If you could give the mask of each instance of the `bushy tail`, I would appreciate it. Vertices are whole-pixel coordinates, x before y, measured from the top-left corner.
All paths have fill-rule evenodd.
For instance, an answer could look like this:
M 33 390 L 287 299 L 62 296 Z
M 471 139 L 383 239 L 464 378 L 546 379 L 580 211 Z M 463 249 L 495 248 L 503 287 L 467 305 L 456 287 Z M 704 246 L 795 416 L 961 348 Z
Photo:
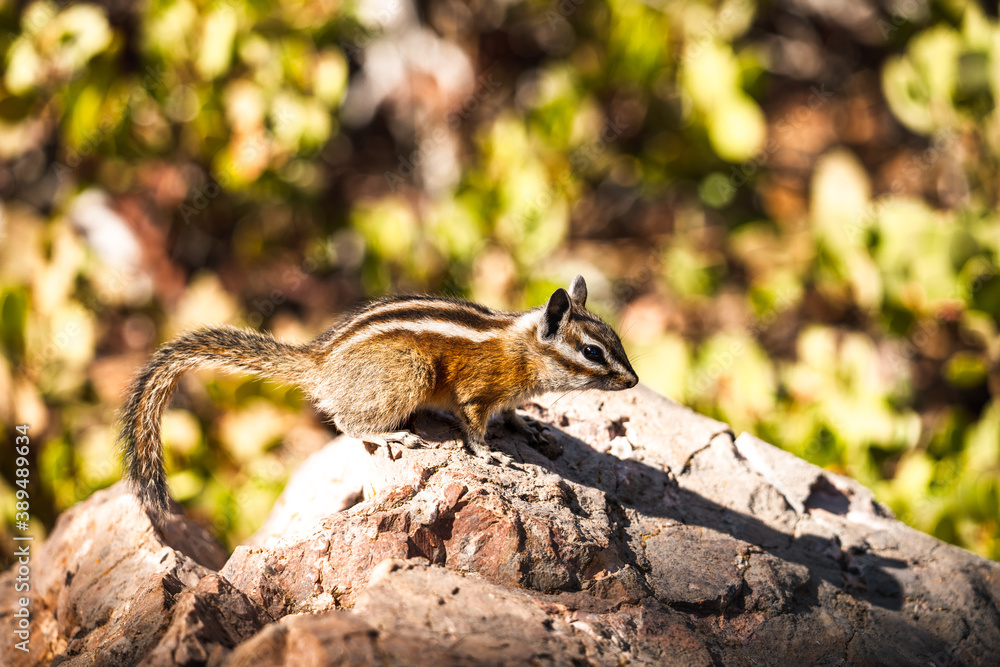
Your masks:
M 123 452 L 126 475 L 135 493 L 146 510 L 158 517 L 167 511 L 168 495 L 160 437 L 160 425 L 162 414 L 181 375 L 194 368 L 211 367 L 255 374 L 294 384 L 302 384 L 314 365 L 306 347 L 283 344 L 268 335 L 232 327 L 221 327 L 188 333 L 157 350 L 149 361 L 132 380 L 121 416 L 119 442 Z

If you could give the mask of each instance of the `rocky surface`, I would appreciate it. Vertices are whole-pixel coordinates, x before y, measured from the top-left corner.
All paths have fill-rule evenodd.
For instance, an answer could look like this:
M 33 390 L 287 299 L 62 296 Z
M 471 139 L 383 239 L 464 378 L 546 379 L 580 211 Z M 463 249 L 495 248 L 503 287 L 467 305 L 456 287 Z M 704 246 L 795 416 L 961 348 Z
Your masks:
M 528 406 L 527 413 L 549 429 L 539 444 L 497 423 L 490 431 L 489 444 L 517 460 L 509 468 L 486 464 L 460 449 L 452 423 L 432 416 L 419 417 L 414 426 L 427 448 L 366 451 L 361 443 L 340 437 L 302 466 L 258 534 L 228 558 L 204 531 L 178 515 L 157 528 L 118 487 L 99 493 L 64 514 L 49 539 L 32 551 L 31 654 L 17 651 L 9 640 L 0 649 L 2 664 L 289 665 L 447 665 L 492 664 L 614 665 L 807 664 L 980 665 L 1000 663 L 1000 566 L 901 525 L 859 484 L 817 468 L 746 434 L 734 439 L 727 427 L 641 388 L 614 394 L 589 393 Z M 0 611 L 0 631 L 9 638 L 16 621 L 8 603 Z M 3 600 L 14 600 L 12 570 L 0 577 Z

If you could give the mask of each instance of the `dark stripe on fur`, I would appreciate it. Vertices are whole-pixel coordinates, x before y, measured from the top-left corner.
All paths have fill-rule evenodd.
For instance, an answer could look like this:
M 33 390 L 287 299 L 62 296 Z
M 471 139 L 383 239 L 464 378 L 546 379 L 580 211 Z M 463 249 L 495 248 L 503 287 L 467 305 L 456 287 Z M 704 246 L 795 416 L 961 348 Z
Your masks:
M 480 304 L 468 301 L 434 296 L 412 295 L 403 295 L 384 298 L 365 305 L 359 310 L 345 317 L 349 320 L 368 312 L 380 309 L 385 306 L 412 301 L 420 301 L 433 302 L 445 308 L 452 307 L 463 308 L 476 311 L 486 316 L 512 316 L 510 314 L 494 310 Z
M 412 323 L 422 320 L 428 320 L 452 323 L 480 332 L 501 330 L 509 326 L 513 320 L 513 316 L 495 311 L 465 308 L 469 304 L 444 300 L 433 300 L 440 303 L 430 304 L 422 304 L 393 309 L 377 308 L 364 311 L 342 322 L 342 326 L 336 328 L 331 337 L 324 336 L 316 341 L 325 344 L 345 340 L 369 326 L 396 321 Z

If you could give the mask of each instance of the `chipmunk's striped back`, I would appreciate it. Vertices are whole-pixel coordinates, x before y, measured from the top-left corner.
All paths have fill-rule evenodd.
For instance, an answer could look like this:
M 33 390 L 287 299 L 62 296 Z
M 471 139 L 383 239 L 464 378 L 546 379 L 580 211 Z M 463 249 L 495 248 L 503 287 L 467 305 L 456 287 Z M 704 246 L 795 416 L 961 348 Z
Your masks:
M 207 330 L 187 335 L 178 342 L 161 349 L 135 380 L 124 416 L 122 432 L 130 478 L 145 506 L 159 512 L 167 506 L 158 429 L 159 418 L 179 375 L 192 366 L 209 365 L 265 374 L 300 385 L 344 433 L 370 442 L 405 441 L 393 433 L 417 408 L 434 407 L 450 410 L 459 418 L 467 445 L 481 458 L 497 458 L 484 443 L 487 424 L 491 415 L 501 412 L 510 422 L 525 426 L 512 409 L 531 396 L 546 391 L 589 389 L 619 390 L 634 386 L 638 381 L 616 333 L 586 308 L 587 287 L 579 275 L 569 290 L 556 289 L 546 305 L 523 313 L 498 312 L 474 303 L 434 297 L 394 297 L 375 302 L 346 317 L 307 346 L 292 346 L 279 343 L 265 335 L 228 329 Z
M 392 297 L 371 303 L 361 310 L 342 319 L 340 323 L 318 339 L 313 347 L 318 350 L 329 350 L 346 345 L 353 345 L 388 331 L 397 330 L 406 330 L 418 333 L 426 331 L 457 338 L 480 342 L 500 335 L 514 323 L 520 314 L 496 311 L 475 303 L 444 298 L 400 296 Z

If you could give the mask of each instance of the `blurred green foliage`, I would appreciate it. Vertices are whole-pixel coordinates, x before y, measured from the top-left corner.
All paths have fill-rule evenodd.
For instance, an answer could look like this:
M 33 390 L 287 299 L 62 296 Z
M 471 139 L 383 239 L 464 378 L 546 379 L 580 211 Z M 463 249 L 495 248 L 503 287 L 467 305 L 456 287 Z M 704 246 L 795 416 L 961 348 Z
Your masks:
M 156 345 L 188 328 L 219 322 L 267 328 L 289 338 L 307 338 L 365 296 L 411 290 L 459 295 L 504 308 L 532 307 L 578 272 L 588 276 L 594 308 L 620 323 L 641 380 L 678 400 L 864 482 L 908 524 L 991 557 L 1000 559 L 1000 220 L 998 214 L 1000 31 L 996 15 L 966 0 L 847 5 L 839 12 L 792 2 L 679 0 L 660 4 L 621 0 L 544 2 L 328 2 L 154 0 L 147 3 L 0 2 L 0 240 L 0 433 L 12 443 L 15 424 L 32 424 L 34 529 L 50 526 L 57 512 L 120 478 L 112 428 L 124 381 Z M 204 373 L 184 380 L 163 424 L 172 493 L 234 545 L 259 526 L 292 467 L 328 437 L 297 391 L 250 378 Z M 4 456 L 0 497 L 10 499 L 14 473 Z

